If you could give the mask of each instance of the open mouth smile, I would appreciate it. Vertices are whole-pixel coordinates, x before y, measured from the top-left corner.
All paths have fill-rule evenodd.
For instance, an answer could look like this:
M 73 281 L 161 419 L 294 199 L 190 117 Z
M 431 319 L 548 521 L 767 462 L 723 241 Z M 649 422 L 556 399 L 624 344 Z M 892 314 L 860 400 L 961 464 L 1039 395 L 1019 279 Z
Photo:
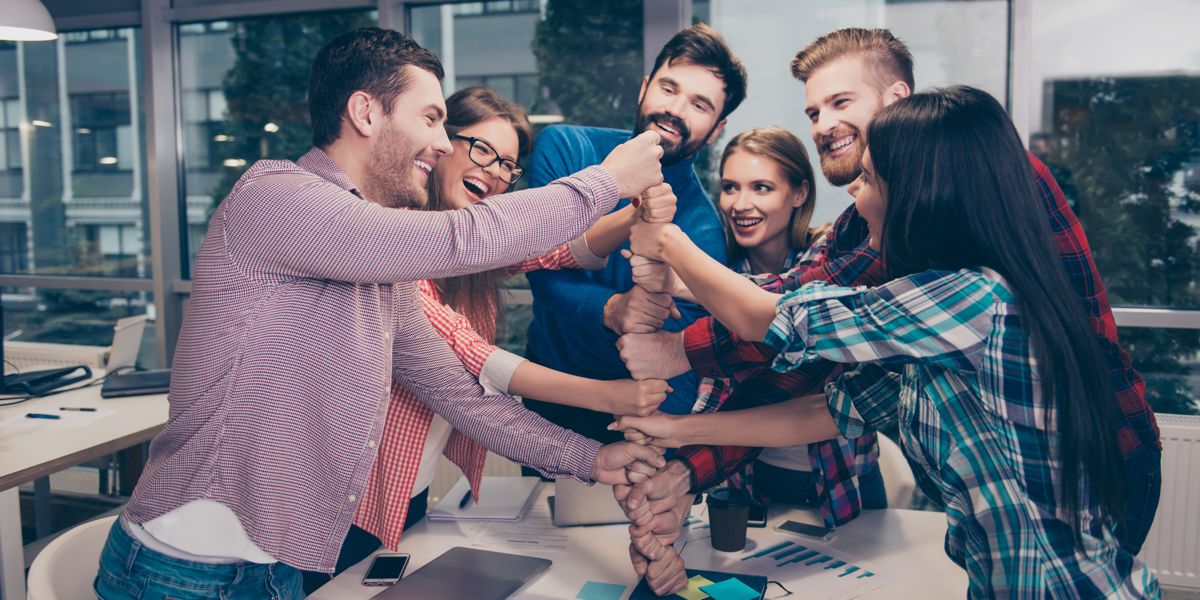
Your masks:
M 464 187 L 468 193 L 478 199 L 482 199 L 487 196 L 491 189 L 491 186 L 479 179 L 472 177 L 467 177 L 462 180 Z
M 836 138 L 827 144 L 830 154 L 837 156 L 842 156 L 849 151 L 839 152 L 847 148 L 855 142 L 857 137 L 854 133 Z
M 431 173 L 434 166 L 433 162 L 421 157 L 419 157 L 414 159 L 414 165 L 419 169 L 424 172 L 427 177 Z

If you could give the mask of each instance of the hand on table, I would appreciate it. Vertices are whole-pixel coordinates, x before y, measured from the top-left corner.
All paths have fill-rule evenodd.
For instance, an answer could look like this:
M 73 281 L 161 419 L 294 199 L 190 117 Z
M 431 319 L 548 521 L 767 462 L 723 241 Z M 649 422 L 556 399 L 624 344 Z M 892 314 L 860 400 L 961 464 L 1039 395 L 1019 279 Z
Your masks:
M 660 596 L 667 596 L 677 593 L 687 587 L 688 582 L 684 561 L 677 554 L 674 548 L 670 546 L 657 546 L 662 550 L 658 554 L 658 560 L 652 560 L 641 553 L 636 541 L 630 543 L 629 552 L 635 572 L 639 575 L 645 575 L 649 586 L 654 593 Z
M 669 379 L 692 370 L 685 351 L 683 332 L 674 332 L 658 331 L 653 333 L 630 333 L 624 335 L 615 343 L 621 358 L 634 379 Z
M 651 293 L 638 285 L 627 292 L 615 294 L 606 302 L 602 312 L 603 325 L 619 335 L 627 333 L 651 333 L 660 329 L 668 318 L 680 318 L 681 314 L 670 295 Z
M 630 554 L 636 573 L 646 575 L 651 588 L 660 595 L 673 593 L 686 586 L 683 562 L 670 545 L 678 538 L 689 513 L 694 495 L 688 493 L 692 483 L 690 469 L 679 460 L 672 460 L 645 482 L 632 486 L 614 486 L 614 495 L 632 522 Z
M 663 182 L 660 160 L 663 154 L 659 135 L 654 132 L 645 132 L 614 148 L 601 164 L 613 177 L 616 181 L 620 198 L 631 198 Z

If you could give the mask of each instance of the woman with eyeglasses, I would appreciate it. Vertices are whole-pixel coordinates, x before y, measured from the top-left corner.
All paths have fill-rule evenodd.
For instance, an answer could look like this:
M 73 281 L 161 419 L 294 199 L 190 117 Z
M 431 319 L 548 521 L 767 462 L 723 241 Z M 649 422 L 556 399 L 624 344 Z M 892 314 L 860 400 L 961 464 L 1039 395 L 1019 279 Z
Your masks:
M 489 394 L 506 393 L 621 415 L 648 415 L 664 400 L 670 387 L 662 380 L 598 381 L 564 374 L 533 363 L 496 347 L 497 316 L 503 305 L 503 280 L 536 269 L 601 269 L 607 264 L 607 256 L 627 240 L 635 219 L 670 220 L 674 212 L 674 202 L 648 198 L 637 207 L 631 205 L 600 219 L 585 235 L 545 255 L 509 267 L 477 274 L 419 283 L 419 298 L 431 323 Z M 428 488 L 433 479 L 438 456 L 444 454 L 466 474 L 477 502 L 487 450 L 448 424 L 405 388 L 393 383 L 386 421 L 375 460 L 333 575 L 357 563 L 382 545 L 395 550 L 403 531 L 426 515 Z M 533 130 L 524 109 L 485 87 L 468 87 L 448 97 L 445 126 L 455 152 L 439 160 L 427 185 L 429 199 L 425 210 L 456 210 L 510 190 L 525 171 L 517 162 L 532 150 Z M 330 574 L 305 572 L 305 592 L 309 593 L 330 580 Z

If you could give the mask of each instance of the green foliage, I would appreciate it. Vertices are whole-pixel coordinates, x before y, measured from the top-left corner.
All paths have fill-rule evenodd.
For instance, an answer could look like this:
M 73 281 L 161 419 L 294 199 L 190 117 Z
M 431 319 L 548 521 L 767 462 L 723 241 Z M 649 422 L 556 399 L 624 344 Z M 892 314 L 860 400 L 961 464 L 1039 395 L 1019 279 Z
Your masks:
M 551 99 L 561 110 L 566 123 L 589 126 L 632 129 L 643 75 L 643 2 L 639 0 L 548 0 L 544 19 L 537 23 L 533 44 L 541 87 L 548 90 Z
M 233 140 L 221 144 L 220 160 L 233 159 L 245 160 L 245 166 L 224 167 L 221 181 L 213 191 L 212 211 L 225 198 L 244 171 L 258 159 L 297 159 L 311 148 L 311 128 L 307 98 L 308 81 L 313 59 L 322 46 L 341 33 L 362 27 L 375 26 L 376 18 L 373 12 L 356 12 L 286 15 L 240 21 L 233 24 L 234 65 L 223 77 L 223 91 L 228 106 L 223 133 Z M 271 133 L 263 128 L 270 122 L 279 129 Z
M 1176 76 L 1141 78 L 1105 78 L 1055 82 L 1053 94 L 1053 127 L 1062 147 L 1046 159 L 1071 174 L 1078 197 L 1077 209 L 1113 305 L 1162 306 L 1174 308 L 1200 308 L 1200 291 L 1196 286 L 1200 267 L 1196 230 L 1171 215 L 1196 211 L 1200 204 L 1196 186 L 1178 186 L 1183 174 L 1200 160 L 1200 78 Z M 1200 350 L 1200 333 L 1195 330 L 1128 328 L 1120 331 L 1120 339 L 1148 383 L 1147 397 L 1156 411 L 1196 413 L 1195 398 L 1184 377 L 1191 369 L 1185 362 Z

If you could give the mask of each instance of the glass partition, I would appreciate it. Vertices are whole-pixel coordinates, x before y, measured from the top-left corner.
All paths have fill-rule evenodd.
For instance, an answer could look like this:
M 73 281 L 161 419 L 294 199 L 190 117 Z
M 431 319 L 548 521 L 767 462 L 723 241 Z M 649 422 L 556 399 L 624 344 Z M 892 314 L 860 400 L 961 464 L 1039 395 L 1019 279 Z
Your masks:
M 64 32 L 58 40 L 42 42 L 0 42 L 0 234 L 0 273 L 141 278 L 151 278 L 148 215 L 145 193 L 145 166 L 140 31 L 137 27 Z
M 1103 9 L 1082 0 L 1034 0 L 1033 7 L 1030 150 L 1047 164 L 1070 200 L 1084 228 L 1113 305 L 1183 309 L 1200 309 L 1200 157 L 1200 42 L 1191 25 L 1200 20 L 1200 5 L 1174 2 L 1125 0 L 1107 4 Z M 1150 404 L 1161 412 L 1197 413 L 1196 400 L 1200 388 L 1196 379 L 1200 334 L 1196 329 L 1121 328 L 1119 337 L 1147 382 Z M 1139 41 L 1113 45 L 1113 39 Z
M 307 97 L 308 80 L 313 58 L 323 45 L 342 32 L 378 24 L 376 11 L 359 10 L 179 24 L 178 29 L 185 197 L 182 209 L 186 223 L 183 233 L 187 248 L 185 276 L 190 278 L 190 265 L 202 242 L 212 212 L 227 195 L 239 177 L 258 159 L 297 159 L 312 147 Z

